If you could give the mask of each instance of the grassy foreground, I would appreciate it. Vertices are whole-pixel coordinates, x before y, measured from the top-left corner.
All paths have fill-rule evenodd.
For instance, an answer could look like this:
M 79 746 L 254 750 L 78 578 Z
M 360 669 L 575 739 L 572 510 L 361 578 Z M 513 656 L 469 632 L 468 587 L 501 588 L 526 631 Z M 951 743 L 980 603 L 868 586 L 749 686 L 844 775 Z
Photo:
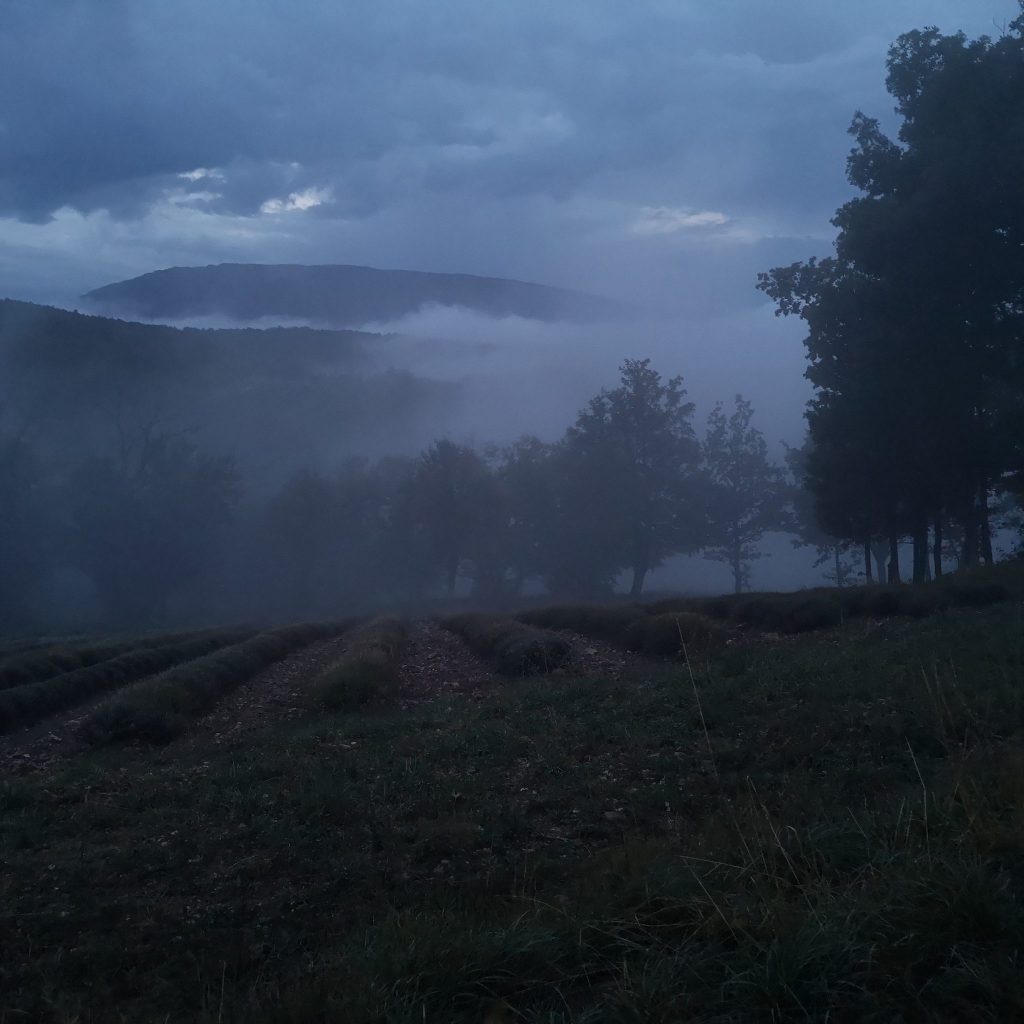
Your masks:
M 189 746 L 98 751 L 69 764 L 57 778 L 0 783 L 0 1017 L 11 1021 L 424 1022 L 573 1022 L 1015 1020 L 1024 1018 L 1024 621 L 1021 604 L 1011 603 L 877 625 L 857 621 L 831 632 L 711 650 L 702 661 L 619 681 L 546 679 L 512 683 L 483 702 L 445 701 L 403 713 L 329 715 L 261 734 L 251 747 L 223 751 Z

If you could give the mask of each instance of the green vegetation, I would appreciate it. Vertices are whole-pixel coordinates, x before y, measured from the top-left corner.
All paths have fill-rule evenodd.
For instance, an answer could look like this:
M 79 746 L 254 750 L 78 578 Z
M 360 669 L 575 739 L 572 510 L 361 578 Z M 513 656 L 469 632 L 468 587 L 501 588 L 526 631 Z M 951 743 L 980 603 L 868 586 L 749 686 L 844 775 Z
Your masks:
M 0 734 L 37 722 L 54 713 L 77 706 L 100 694 L 143 678 L 182 662 L 201 657 L 250 635 L 252 630 L 213 631 L 151 647 L 144 641 L 120 655 L 75 671 L 69 671 L 41 681 L 0 690 Z
M 547 673 L 566 667 L 573 658 L 573 646 L 567 639 L 547 630 L 536 628 L 513 619 L 468 614 L 453 616 L 442 620 L 441 626 L 462 637 L 473 650 L 491 662 L 500 673 L 512 676 L 524 676 Z
M 29 646 L 12 652 L 10 657 L 0 657 L 0 690 L 34 683 L 104 662 L 129 652 L 166 646 L 179 641 L 192 639 L 201 635 L 196 631 L 184 633 L 156 633 L 119 639 L 93 640 L 72 645 L 44 643 L 39 647 Z
M 852 618 L 887 618 L 893 616 L 924 616 L 959 607 L 981 607 L 1024 595 L 1024 572 L 1020 565 L 1008 564 L 987 573 L 944 577 L 929 584 L 820 589 L 783 593 L 738 594 L 712 598 L 671 598 L 641 606 L 653 614 L 686 611 L 765 630 L 792 633 L 833 626 Z
M 0 786 L 1 927 L 0 1007 L 31 1020 L 323 1021 L 357 1024 L 520 1020 L 537 1024 L 660 1021 L 1018 1019 L 1024 1012 L 1024 987 L 1014 966 L 1024 954 L 1024 911 L 1015 880 L 1023 876 L 1024 621 L 1018 604 L 832 630 L 826 642 L 811 633 L 786 644 L 710 649 L 686 674 L 675 667 L 614 682 L 592 679 L 526 682 L 475 702 L 455 697 L 406 712 L 347 713 L 269 729 L 248 747 L 115 748 L 86 754 L 56 774 Z
M 677 656 L 684 646 L 701 648 L 721 642 L 726 633 L 717 623 L 694 611 L 665 609 L 649 615 L 646 606 L 599 606 L 573 605 L 536 609 L 520 614 L 519 621 L 544 628 L 570 630 L 605 641 L 623 649 L 653 656 Z
M 226 693 L 265 667 L 313 641 L 342 632 L 342 625 L 317 623 L 284 627 L 264 632 L 242 642 L 164 672 L 103 704 L 90 715 L 83 727 L 83 735 L 91 744 L 100 745 L 128 741 L 166 743 L 182 732 L 190 721 L 209 711 Z
M 409 627 L 405 621 L 392 617 L 376 619 L 346 632 L 345 637 L 347 648 L 345 655 L 322 674 L 314 686 L 325 707 L 336 711 L 351 710 L 373 703 L 385 702 L 394 696 L 397 685 L 397 671 L 408 637 Z
M 935 27 L 903 33 L 888 50 L 886 85 L 898 112 L 898 132 L 890 138 L 876 119 L 857 111 L 849 128 L 855 144 L 846 161 L 848 181 L 858 192 L 835 212 L 835 254 L 775 268 L 759 275 L 759 288 L 775 301 L 778 314 L 802 319 L 813 395 L 807 411 L 809 437 L 801 456 L 801 482 L 813 493 L 817 524 L 835 547 L 860 549 L 870 579 L 873 541 L 888 546 L 887 582 L 900 582 L 899 541 L 908 536 L 913 540 L 913 581 L 942 573 L 946 539 L 959 534 L 958 563 L 965 567 L 993 561 L 992 495 L 1007 491 L 1021 497 L 1020 409 L 1024 378 L 1017 348 L 1024 325 L 1024 265 L 1020 259 L 1024 205 L 1002 201 L 1024 170 L 1024 103 L 1024 13 L 993 38 L 940 33 Z M 837 549 L 836 574 L 844 572 Z
M 563 605 L 533 609 L 519 614 L 518 619 L 526 624 L 548 629 L 574 631 L 625 648 L 631 628 L 646 618 L 645 612 L 638 606 L 579 605 Z

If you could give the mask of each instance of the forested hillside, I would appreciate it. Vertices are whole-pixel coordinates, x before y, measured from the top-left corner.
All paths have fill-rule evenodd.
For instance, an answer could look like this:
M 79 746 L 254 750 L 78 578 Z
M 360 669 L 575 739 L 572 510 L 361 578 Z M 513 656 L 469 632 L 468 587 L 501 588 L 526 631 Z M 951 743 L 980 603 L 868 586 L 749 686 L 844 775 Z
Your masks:
M 624 317 L 629 312 L 624 305 L 584 293 L 532 283 L 466 274 L 447 274 L 341 265 L 313 266 L 247 264 L 223 264 L 204 267 L 173 267 L 97 288 L 83 297 L 99 311 L 148 318 L 183 318 L 218 315 L 244 321 L 268 317 L 297 318 L 344 328 L 394 320 L 431 303 L 462 307 L 495 316 L 513 315 L 544 321 L 570 320 L 587 321 Z

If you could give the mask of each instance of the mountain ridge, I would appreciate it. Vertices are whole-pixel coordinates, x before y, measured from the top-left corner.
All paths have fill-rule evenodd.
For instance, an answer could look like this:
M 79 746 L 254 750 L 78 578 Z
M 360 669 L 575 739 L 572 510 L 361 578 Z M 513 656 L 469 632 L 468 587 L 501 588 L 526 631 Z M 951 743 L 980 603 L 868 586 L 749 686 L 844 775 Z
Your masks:
M 579 291 L 512 279 L 475 275 L 387 269 L 351 264 L 296 264 L 224 263 L 195 267 L 169 267 L 103 286 L 83 294 L 82 299 L 98 312 L 115 315 L 173 319 L 219 315 L 245 322 L 274 316 L 306 319 L 340 329 L 396 320 L 428 305 L 459 306 L 493 316 L 515 315 L 545 321 L 591 322 L 602 319 L 622 319 L 630 310 L 624 303 Z

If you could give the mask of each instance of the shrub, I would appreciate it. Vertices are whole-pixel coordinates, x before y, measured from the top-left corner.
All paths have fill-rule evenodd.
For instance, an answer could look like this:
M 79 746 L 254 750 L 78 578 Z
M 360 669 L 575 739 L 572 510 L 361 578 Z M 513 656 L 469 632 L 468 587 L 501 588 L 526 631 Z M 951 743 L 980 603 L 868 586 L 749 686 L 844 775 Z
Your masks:
M 197 658 L 236 642 L 248 635 L 248 631 L 234 630 L 200 636 L 188 641 L 179 641 L 163 647 L 133 651 L 103 662 L 37 682 L 0 690 L 0 734 L 36 722 L 51 714 L 71 708 L 97 695 L 143 678 L 182 662 Z
M 843 609 L 840 603 L 831 598 L 819 595 L 809 597 L 782 610 L 780 627 L 783 632 L 792 634 L 840 625 L 843 620 Z
M 725 632 L 722 627 L 705 617 L 691 612 L 681 612 L 646 616 L 631 627 L 627 640 L 627 649 L 658 657 L 674 657 L 680 655 L 683 645 L 703 648 L 724 640 Z
M 521 614 L 517 619 L 525 624 L 548 629 L 562 629 L 577 632 L 619 646 L 625 646 L 631 627 L 647 618 L 647 613 L 638 606 L 560 606 L 535 610 Z
M 4 658 L 0 664 L 0 690 L 27 685 L 98 664 L 131 652 L 164 647 L 182 641 L 214 635 L 213 630 L 179 633 L 157 633 L 116 641 L 92 642 L 69 646 L 44 645 L 40 648 L 29 648 Z
M 345 636 L 348 646 L 346 654 L 323 673 L 314 685 L 321 702 L 330 710 L 348 711 L 391 696 L 388 692 L 397 685 L 397 670 L 408 636 L 408 625 L 397 618 L 381 618 L 349 631 Z
M 515 676 L 547 673 L 565 666 L 571 662 L 573 655 L 572 643 L 556 633 L 511 619 L 469 614 L 450 617 L 442 621 L 441 626 L 461 636 L 472 649 L 492 662 L 497 670 L 503 674 Z
M 96 709 L 83 725 L 83 738 L 96 745 L 135 740 L 153 743 L 166 743 L 182 732 L 189 722 L 211 709 L 223 695 L 265 667 L 316 640 L 341 632 L 345 628 L 338 624 L 313 623 L 285 627 L 263 632 L 243 642 L 171 669 L 143 682 Z

